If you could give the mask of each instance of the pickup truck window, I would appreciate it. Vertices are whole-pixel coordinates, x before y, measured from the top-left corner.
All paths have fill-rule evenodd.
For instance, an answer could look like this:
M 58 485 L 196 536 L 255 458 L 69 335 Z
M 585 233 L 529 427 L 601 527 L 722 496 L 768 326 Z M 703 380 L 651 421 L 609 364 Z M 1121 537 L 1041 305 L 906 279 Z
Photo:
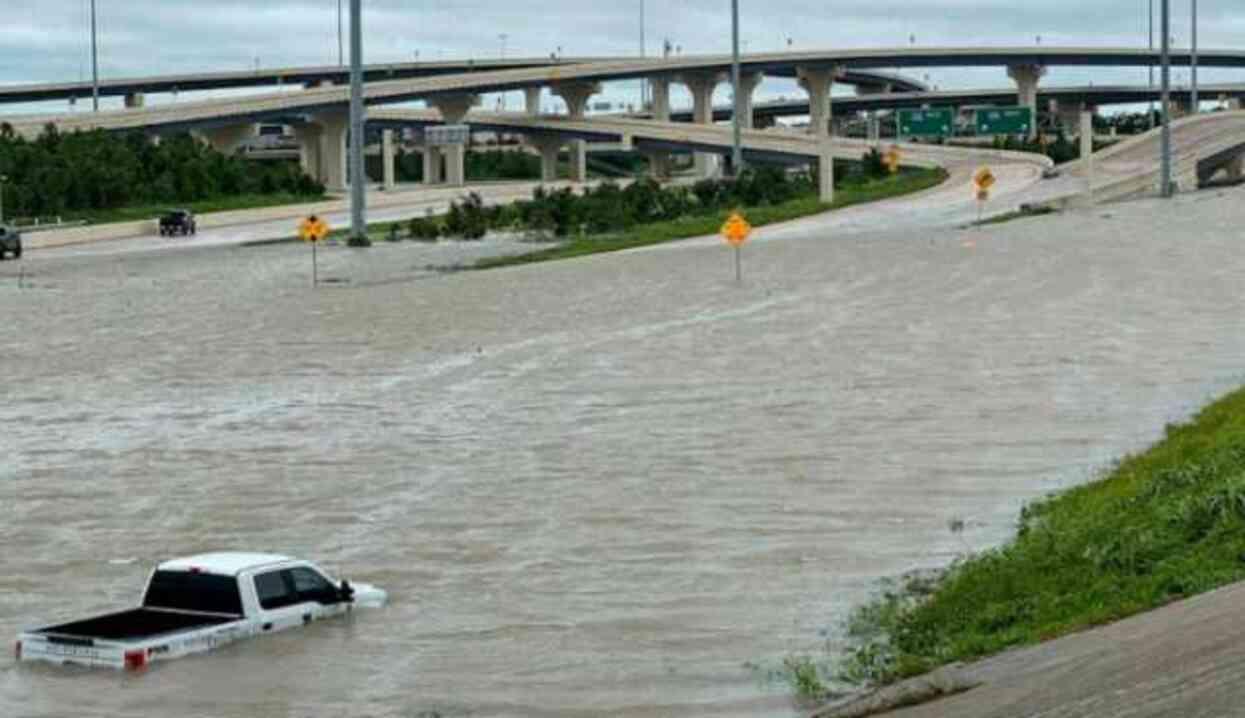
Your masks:
M 336 597 L 337 593 L 335 587 L 322 576 L 311 569 L 303 567 L 291 569 L 290 572 L 299 600 L 305 602 L 320 601 L 327 597 Z
M 239 615 L 243 613 L 241 599 L 236 579 L 232 577 L 184 571 L 157 571 L 152 577 L 143 602 L 144 607 L 172 609 L 186 611 Z
M 272 610 L 296 604 L 299 600 L 292 586 L 285 575 L 286 571 L 272 571 L 267 573 L 260 574 L 255 577 L 255 582 L 257 597 L 262 608 L 266 610 Z

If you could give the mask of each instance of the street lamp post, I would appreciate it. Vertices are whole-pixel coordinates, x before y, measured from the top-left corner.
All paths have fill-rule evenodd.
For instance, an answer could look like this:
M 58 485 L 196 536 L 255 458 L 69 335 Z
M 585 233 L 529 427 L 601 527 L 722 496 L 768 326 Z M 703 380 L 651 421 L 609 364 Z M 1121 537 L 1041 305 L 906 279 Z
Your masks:
M 1172 197 L 1172 169 L 1170 115 L 1170 46 L 1171 42 L 1170 25 L 1170 0 L 1161 0 L 1162 51 L 1161 64 L 1161 105 L 1162 121 L 1161 144 L 1161 197 L 1168 198 Z
M 96 0 L 91 0 L 91 36 L 92 58 L 92 87 L 93 111 L 98 113 L 99 109 L 99 83 L 98 62 L 97 37 Z
M 343 0 L 338 0 L 337 5 L 337 31 L 339 54 L 339 67 L 344 66 L 344 50 L 343 27 Z
M 745 108 L 744 98 L 740 92 L 741 78 L 740 55 L 739 16 L 739 0 L 732 0 L 732 81 L 734 105 L 733 118 L 733 142 L 732 163 L 733 173 L 737 178 L 742 168 L 742 149 L 741 114 Z
M 1154 85 L 1154 68 L 1152 59 L 1152 55 L 1154 50 L 1154 0 L 1149 0 L 1149 12 L 1148 16 L 1149 24 L 1149 50 L 1151 54 L 1151 59 L 1148 64 L 1149 76 L 1148 87 L 1152 92 Z M 1149 111 L 1147 119 L 1147 125 L 1149 129 L 1153 129 L 1154 125 L 1154 101 L 1150 100 Z
M 1198 114 L 1199 106 L 1198 75 L 1198 0 L 1192 0 L 1191 69 L 1191 109 L 1193 114 Z
M 362 0 L 351 0 L 351 72 L 349 157 L 351 200 L 351 244 L 366 246 L 371 243 L 367 240 L 365 196 L 366 182 L 364 164 L 365 124 L 363 96 Z
M 508 35 L 507 33 L 502 33 L 498 35 L 500 43 L 499 59 L 503 60 L 506 58 L 506 54 Z M 500 108 L 503 113 L 506 109 L 506 94 L 504 91 L 500 93 Z

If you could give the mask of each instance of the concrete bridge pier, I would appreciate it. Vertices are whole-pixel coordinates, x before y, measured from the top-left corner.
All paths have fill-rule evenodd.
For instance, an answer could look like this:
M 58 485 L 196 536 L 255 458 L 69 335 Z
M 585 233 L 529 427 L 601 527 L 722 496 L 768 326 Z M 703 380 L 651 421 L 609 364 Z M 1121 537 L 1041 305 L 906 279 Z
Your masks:
M 754 93 L 763 81 L 765 75 L 759 71 L 752 73 L 742 73 L 740 79 L 739 98 L 736 102 L 736 107 L 740 113 L 740 126 L 744 129 L 751 129 L 755 128 L 754 105 Z
M 386 128 L 382 130 L 381 141 L 382 183 L 385 190 L 390 191 L 396 188 L 396 155 L 394 141 L 394 130 Z
M 562 148 L 566 143 L 563 139 L 555 135 L 547 134 L 528 135 L 527 142 L 539 151 L 541 158 L 541 182 L 546 183 L 556 182 L 558 178 L 557 170 L 559 156 Z
M 543 87 L 529 87 L 524 89 L 525 103 L 525 114 L 530 117 L 538 117 L 541 113 L 540 102 L 542 95 Z
M 318 181 L 322 181 L 320 151 L 322 128 L 317 125 L 309 123 L 301 123 L 290 126 L 299 145 L 300 159 L 300 167 L 305 174 Z
M 438 148 L 429 145 L 425 142 L 422 153 L 423 167 L 423 184 L 430 186 L 440 184 L 444 182 L 442 157 Z
M 693 122 L 704 125 L 713 125 L 713 94 L 723 78 L 722 72 L 697 72 L 680 75 L 680 81 L 688 88 L 693 100 Z M 704 178 L 712 176 L 716 171 L 720 158 L 716 154 L 697 152 L 694 156 L 694 170 L 697 177 Z
M 590 98 L 601 91 L 601 83 L 591 82 L 564 82 L 553 85 L 552 92 L 563 99 L 566 104 L 570 120 L 581 120 L 585 118 Z M 587 142 L 583 140 L 571 140 L 569 144 L 570 160 L 570 180 L 583 183 L 587 178 Z
M 832 109 L 831 90 L 835 79 L 842 74 L 841 67 L 815 67 L 803 66 L 797 68 L 797 74 L 801 85 L 809 95 L 810 103 L 810 124 L 809 133 L 821 137 L 831 137 L 830 121 L 832 117 Z
M 654 150 L 643 153 L 649 164 L 649 177 L 655 180 L 660 181 L 667 179 L 671 176 L 671 152 L 663 150 Z
M 671 80 L 665 76 L 657 76 L 649 79 L 652 102 L 651 112 L 654 120 L 669 123 L 671 114 L 669 93 Z
M 1033 139 L 1037 135 L 1038 87 L 1040 80 L 1046 73 L 1046 66 L 1034 64 L 1027 65 L 1013 65 L 1008 67 L 1008 76 L 1016 83 L 1018 91 L 1018 105 L 1031 108 L 1033 115 L 1033 125 L 1030 129 L 1029 139 Z
M 451 125 L 463 124 L 471 108 L 479 104 L 479 96 L 470 93 L 436 96 L 428 102 L 439 111 L 445 123 Z M 444 158 L 444 184 L 457 187 L 465 185 L 465 159 L 466 149 L 465 145 L 448 145 L 438 148 L 427 147 L 425 151 Z M 435 175 L 440 181 L 443 177 L 438 171 Z M 431 175 L 426 174 L 426 182 Z
M 124 96 L 124 107 L 128 109 L 139 109 L 145 107 L 145 95 L 139 91 L 134 93 L 129 93 Z
M 322 128 L 319 135 L 319 174 L 316 178 L 323 183 L 328 191 L 338 193 L 344 192 L 348 189 L 347 148 L 347 139 L 349 131 L 349 114 L 345 112 L 334 112 L 315 116 L 312 120 Z
M 832 202 L 834 198 L 834 173 L 833 154 L 826 148 L 821 154 L 816 163 L 818 181 L 819 197 L 823 202 Z

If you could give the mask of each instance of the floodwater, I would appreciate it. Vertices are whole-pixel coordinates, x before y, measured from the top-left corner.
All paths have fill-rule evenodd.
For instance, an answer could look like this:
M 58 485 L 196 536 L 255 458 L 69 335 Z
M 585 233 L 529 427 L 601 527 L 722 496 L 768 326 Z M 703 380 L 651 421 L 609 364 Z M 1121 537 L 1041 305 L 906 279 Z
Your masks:
M 910 230 L 848 235 L 805 221 L 801 235 L 750 244 L 738 286 L 728 250 L 703 243 L 496 272 L 435 275 L 422 270 L 429 250 L 407 245 L 323 252 L 324 274 L 352 281 L 310 290 L 304 248 L 288 246 L 114 257 L 64 255 L 28 262 L 30 288 L 17 290 L 14 264 L 0 265 L 0 456 L 0 634 L 132 603 L 151 565 L 168 557 L 216 549 L 273 550 L 316 559 L 333 571 L 388 588 L 393 601 L 383 609 L 159 666 L 142 676 L 31 667 L 0 657 L 0 716 L 115 716 L 778 716 L 796 713 L 784 688 L 764 676 L 789 653 L 817 652 L 840 635 L 840 620 L 884 578 L 1006 540 L 1023 502 L 1080 481 L 1242 379 L 1245 254 L 1240 251 L 1240 190 L 969 230 Z

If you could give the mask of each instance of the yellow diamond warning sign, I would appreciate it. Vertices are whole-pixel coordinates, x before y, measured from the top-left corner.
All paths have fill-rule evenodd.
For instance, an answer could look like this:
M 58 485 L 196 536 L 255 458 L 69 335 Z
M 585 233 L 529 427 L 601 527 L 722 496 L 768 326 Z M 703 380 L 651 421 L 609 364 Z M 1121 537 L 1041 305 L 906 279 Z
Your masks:
M 746 242 L 752 231 L 752 227 L 740 213 L 734 212 L 727 219 L 721 229 L 721 233 L 726 242 L 735 247 L 740 247 Z

